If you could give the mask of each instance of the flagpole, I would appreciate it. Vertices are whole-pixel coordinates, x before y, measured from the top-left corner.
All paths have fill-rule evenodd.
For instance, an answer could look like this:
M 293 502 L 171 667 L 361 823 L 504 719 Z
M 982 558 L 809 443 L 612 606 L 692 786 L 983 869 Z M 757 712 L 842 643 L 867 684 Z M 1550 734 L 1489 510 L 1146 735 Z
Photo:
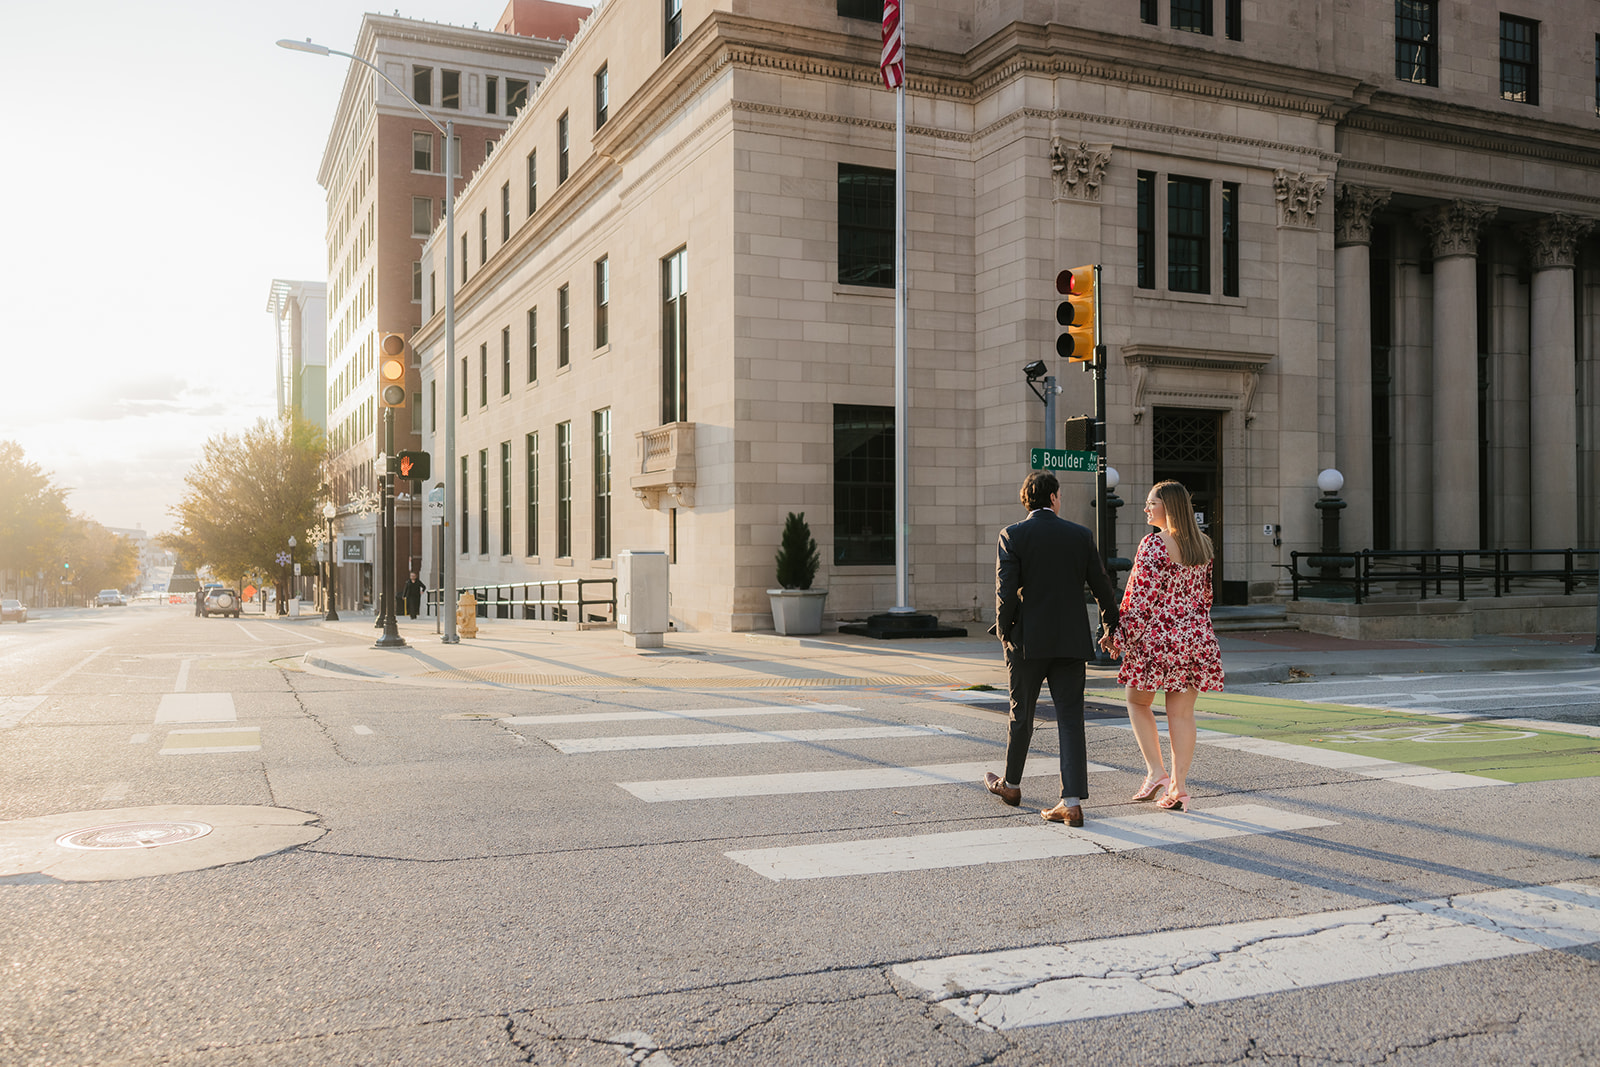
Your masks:
M 896 568 L 896 606 L 891 609 L 891 613 L 914 613 L 910 597 L 908 560 L 909 526 L 908 369 L 906 332 L 908 281 L 906 265 L 906 222 L 905 87 L 903 79 L 896 89 L 896 204 L 895 269 L 895 366 Z

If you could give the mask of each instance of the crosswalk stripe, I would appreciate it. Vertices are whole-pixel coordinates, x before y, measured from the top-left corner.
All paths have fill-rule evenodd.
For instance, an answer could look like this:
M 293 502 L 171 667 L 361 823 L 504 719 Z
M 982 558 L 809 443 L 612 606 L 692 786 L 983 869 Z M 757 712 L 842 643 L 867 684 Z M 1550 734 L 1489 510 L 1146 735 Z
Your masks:
M 847 705 L 812 703 L 810 704 L 658 711 L 635 711 L 511 716 L 501 720 L 503 724 L 524 725 L 670 720 L 692 720 L 710 718 L 732 718 L 781 714 L 796 714 L 858 711 L 862 709 Z
M 261 750 L 259 727 L 239 727 L 205 730 L 171 730 L 158 754 L 163 755 L 182 755 L 248 752 Z
M 980 784 L 985 770 L 998 770 L 999 764 L 991 761 L 954 763 L 903 767 L 873 767 L 842 770 L 628 782 L 617 784 L 645 802 L 655 802 L 864 790 L 951 784 Z M 1025 772 L 1025 777 L 1059 776 L 1059 770 L 1044 760 L 1036 760 L 1034 771 Z M 1107 771 L 1112 768 L 1090 762 L 1087 769 L 1092 772 Z
M 1557 883 L 1191 929 L 912 962 L 892 968 L 897 976 L 919 988 L 958 1017 L 983 1029 L 1002 1030 L 1219 1002 L 1464 963 L 1600 943 L 1600 887 L 1578 883 Z
M 721 746 L 770 743 L 807 742 L 924 736 L 965 736 L 961 730 L 934 725 L 917 725 L 783 731 L 720 732 L 714 733 L 636 735 L 545 740 L 559 751 L 570 754 L 656 749 Z
M 182 692 L 162 695 L 155 719 L 155 724 L 180 723 L 233 722 L 237 717 L 232 695 L 228 693 L 192 693 Z
M 1480 776 L 1438 770 L 1424 766 L 1382 759 L 1353 752 L 1334 751 L 1260 738 L 1239 736 L 1213 731 L 1199 731 L 1201 743 L 1215 747 L 1255 753 L 1308 765 L 1340 770 L 1370 778 L 1387 780 L 1435 791 L 1506 785 L 1511 783 Z
M 1327 820 L 1254 804 L 1238 804 L 1199 813 L 1178 814 L 1163 812 L 1090 820 L 1084 829 L 1051 824 L 1000 827 L 912 836 L 733 851 L 724 855 L 773 881 L 925 870 L 1126 851 L 1148 847 L 1170 847 L 1189 843 L 1334 825 Z

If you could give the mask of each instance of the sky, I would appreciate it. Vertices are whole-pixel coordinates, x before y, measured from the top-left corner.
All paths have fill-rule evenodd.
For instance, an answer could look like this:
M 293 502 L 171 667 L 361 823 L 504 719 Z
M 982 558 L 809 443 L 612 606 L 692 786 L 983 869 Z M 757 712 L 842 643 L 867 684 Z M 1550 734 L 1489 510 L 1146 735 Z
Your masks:
M 165 531 L 207 439 L 241 431 L 276 413 L 274 327 L 266 309 L 273 278 L 325 281 L 324 194 L 316 176 L 349 61 L 281 50 L 275 40 L 296 37 L 352 52 L 366 4 L 341 0 L 169 0 L 79 0 L 71 4 L 0 0 L 0 57 L 12 80 L 6 106 L 8 159 L 0 190 L 8 209 L 0 261 L 0 288 L 9 304 L 0 352 L 0 440 L 13 440 L 68 493 L 68 508 L 109 527 Z M 426 0 L 426 7 L 401 6 L 401 16 L 490 29 L 504 9 L 504 0 Z

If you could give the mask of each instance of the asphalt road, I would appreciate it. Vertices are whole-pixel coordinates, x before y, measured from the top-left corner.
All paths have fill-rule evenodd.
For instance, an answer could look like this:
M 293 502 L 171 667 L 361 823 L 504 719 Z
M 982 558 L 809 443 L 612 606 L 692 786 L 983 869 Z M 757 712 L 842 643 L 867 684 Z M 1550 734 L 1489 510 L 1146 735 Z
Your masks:
M 1256 694 L 1291 695 L 1298 699 L 1391 708 L 1397 710 L 1495 717 L 1513 717 L 1600 726 L 1600 667 L 1578 670 L 1384 675 L 1368 678 L 1343 678 L 1278 685 L 1241 686 L 1236 691 Z
M 1203 745 L 1191 783 L 1199 815 L 1169 815 L 1127 802 L 1143 772 L 1131 735 L 1110 718 L 1089 726 L 1092 789 L 1085 832 L 1046 827 L 1036 813 L 1055 799 L 1051 726 L 1037 734 L 1021 809 L 1005 808 L 972 780 L 942 781 L 940 768 L 1001 765 L 1006 725 L 998 714 L 924 689 L 585 689 L 419 688 L 305 672 L 300 654 L 350 636 L 303 621 L 196 619 L 183 607 L 56 612 L 0 635 L 0 1064 L 860 1064 L 1573 1063 L 1600 1058 L 1600 831 L 1593 778 L 1439 790 L 1235 748 Z M 84 867 L 51 843 L 26 853 L 19 840 L 62 812 L 76 830 L 202 808 L 217 828 L 200 841 L 114 851 Z M 263 812 L 305 813 L 305 842 L 285 846 L 254 821 Z M 1364 693 L 1441 694 L 1459 678 L 1386 680 Z M 1339 682 L 1273 687 L 1273 693 L 1328 701 Z M 1495 676 L 1501 698 L 1509 707 L 1524 676 Z M 872 787 L 907 772 L 926 784 Z

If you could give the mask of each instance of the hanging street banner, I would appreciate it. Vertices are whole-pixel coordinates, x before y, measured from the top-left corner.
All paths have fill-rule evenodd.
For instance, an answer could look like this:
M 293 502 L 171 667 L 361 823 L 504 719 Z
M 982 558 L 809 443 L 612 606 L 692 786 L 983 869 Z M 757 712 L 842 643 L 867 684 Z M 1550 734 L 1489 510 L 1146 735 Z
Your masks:
M 1031 453 L 1031 468 L 1035 470 L 1093 472 L 1097 471 L 1098 453 L 1093 450 L 1084 451 L 1061 449 L 1032 448 Z

